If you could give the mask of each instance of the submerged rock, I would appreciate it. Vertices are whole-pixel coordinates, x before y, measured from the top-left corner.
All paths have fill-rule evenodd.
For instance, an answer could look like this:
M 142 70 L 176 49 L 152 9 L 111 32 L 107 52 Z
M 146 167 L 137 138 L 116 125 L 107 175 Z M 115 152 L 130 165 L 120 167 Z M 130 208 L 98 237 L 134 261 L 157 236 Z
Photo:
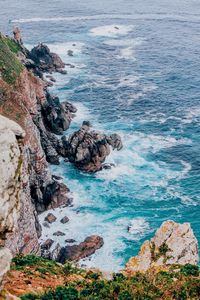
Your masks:
M 91 130 L 91 126 L 90 122 L 84 121 L 81 128 L 70 136 L 68 140 L 64 136 L 62 139 L 63 144 L 63 148 L 65 152 L 65 156 L 69 159 L 70 162 L 75 164 L 75 166 L 81 170 L 88 172 L 95 172 L 101 170 L 103 166 L 103 163 L 108 155 L 110 154 L 110 145 L 114 149 L 120 150 L 123 147 L 121 139 L 119 135 L 115 134 L 108 136 L 100 132 L 95 131 Z
M 65 263 L 67 261 L 78 261 L 95 253 L 95 251 L 99 249 L 103 246 L 104 242 L 102 237 L 95 235 L 88 237 L 83 242 L 78 245 L 75 245 L 62 247 L 60 252 L 57 258 L 57 261 L 61 263 Z
M 139 271 L 144 272 L 151 268 L 156 268 L 159 270 L 168 265 L 174 264 L 178 264 L 183 265 L 189 263 L 194 265 L 198 264 L 198 243 L 191 228 L 189 223 L 179 224 L 169 220 L 169 221 L 164 222 L 161 226 L 156 232 L 155 236 L 150 240 L 145 241 L 141 247 L 139 254 L 135 257 L 132 257 L 126 265 L 125 272 L 130 273 Z
M 67 54 L 68 52 L 68 56 L 73 56 L 73 51 L 72 50 L 68 50 Z
M 64 224 L 68 222 L 69 222 L 69 218 L 66 216 L 65 216 L 59 221 L 63 224 Z
M 66 239 L 65 242 L 68 243 L 73 243 L 77 241 L 74 239 Z
M 56 232 L 52 234 L 55 236 L 64 236 L 66 234 L 60 231 L 56 231 Z

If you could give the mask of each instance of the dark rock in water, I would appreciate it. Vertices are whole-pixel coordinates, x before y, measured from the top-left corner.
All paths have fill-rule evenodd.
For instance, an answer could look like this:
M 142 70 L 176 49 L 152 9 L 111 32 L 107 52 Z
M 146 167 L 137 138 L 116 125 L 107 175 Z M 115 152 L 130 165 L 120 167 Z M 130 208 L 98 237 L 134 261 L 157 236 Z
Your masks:
M 51 223 L 55 222 L 57 218 L 51 213 L 49 213 L 45 218 L 44 220 L 49 223 L 51 224 Z
M 44 211 L 49 209 L 53 209 L 62 206 L 67 206 L 71 205 L 73 199 L 69 197 L 68 196 L 69 189 L 64 184 L 54 180 L 53 179 L 50 183 L 43 187 L 40 187 L 37 182 L 33 181 L 33 184 L 31 181 L 31 196 L 34 202 L 37 212 L 40 213 Z
M 99 249 L 103 246 L 104 242 L 103 243 L 103 238 L 99 236 L 93 235 L 94 236 L 87 237 L 83 242 L 78 245 L 75 245 L 62 247 L 60 252 L 57 258 L 57 261 L 61 263 L 65 263 L 67 261 L 78 261 L 95 253 L 95 251 Z
M 47 46 L 43 44 L 39 44 L 39 45 L 33 48 L 30 52 L 30 58 L 35 64 L 35 68 L 38 68 L 40 71 L 45 72 L 61 72 L 64 70 L 62 70 L 65 66 L 64 62 L 61 59 L 57 54 L 50 52 L 50 50 Z
M 48 75 L 45 77 L 51 80 L 49 81 L 56 82 L 56 80 L 53 76 L 49 75 Z
M 73 243 L 77 241 L 73 239 L 72 239 L 66 239 L 65 242 L 68 243 Z
M 66 156 L 70 162 L 75 164 L 75 166 L 81 170 L 88 172 L 95 172 L 101 170 L 104 162 L 106 158 L 110 153 L 110 145 L 114 149 L 120 150 L 122 147 L 122 142 L 120 136 L 116 134 L 114 134 L 107 136 L 103 133 L 91 130 L 91 125 L 89 121 L 84 121 L 80 130 L 77 131 L 70 136 L 68 140 L 67 140 L 66 136 L 62 137 L 63 149 L 63 156 Z
M 69 218 L 66 216 L 65 216 L 59 221 L 63 224 L 64 224 L 68 222 L 69 222 Z
M 106 169 L 104 170 L 110 169 L 116 165 L 112 163 L 106 163 L 102 165 L 102 169 Z
M 64 179 L 60 176 L 53 174 L 52 177 L 54 179 L 57 181 L 60 181 Z
M 68 63 L 65 65 L 71 68 L 75 68 L 75 65 L 73 65 Z
M 47 239 L 41 246 L 41 249 L 48 250 L 50 249 L 54 242 L 55 241 L 51 239 Z
M 66 206 L 71 205 L 72 201 L 72 199 L 68 197 L 67 192 L 68 194 L 69 190 L 66 186 L 66 185 L 57 181 L 54 181 L 46 187 L 44 195 L 44 202 L 48 210 L 49 209 L 53 209 L 64 205 Z
M 58 71 L 60 72 L 59 73 L 63 75 L 66 75 L 67 73 L 67 71 L 62 69 Z
M 47 128 L 50 131 L 56 134 L 61 134 L 66 130 L 69 128 L 71 121 L 73 117 L 72 113 L 76 112 L 76 108 L 70 103 L 68 102 L 64 102 L 60 103 L 59 98 L 54 96 L 51 96 L 48 92 L 47 94 L 47 101 L 43 104 L 42 109 L 42 114 L 44 121 L 45 124 Z
M 67 54 L 69 55 L 67 56 L 73 56 L 73 51 L 72 50 L 68 50 Z
M 66 234 L 60 231 L 58 231 L 52 234 L 55 236 L 64 236 Z

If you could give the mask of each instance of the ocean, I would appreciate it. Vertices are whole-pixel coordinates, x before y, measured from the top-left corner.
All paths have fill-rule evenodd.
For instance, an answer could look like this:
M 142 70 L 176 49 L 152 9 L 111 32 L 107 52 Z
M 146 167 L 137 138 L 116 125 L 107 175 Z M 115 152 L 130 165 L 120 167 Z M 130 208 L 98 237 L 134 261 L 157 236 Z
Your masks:
M 73 207 L 58 209 L 53 213 L 60 217 L 51 227 L 43 230 L 42 240 L 52 236 L 53 232 L 60 230 L 66 233 L 65 238 L 57 236 L 57 241 L 64 246 L 66 238 L 73 238 L 79 243 L 92 234 L 100 234 L 104 239 L 104 246 L 90 258 L 81 261 L 81 266 L 96 267 L 106 271 L 118 271 L 130 257 L 136 255 L 144 240 L 151 238 L 163 221 L 170 219 L 179 222 L 190 222 L 196 236 L 200 242 L 200 73 L 200 2 L 196 0 L 177 0 L 171 1 L 145 0 L 141 1 L 129 0 L 92 1 L 38 0 L 1 0 L 0 23 L 0 30 L 10 35 L 15 24 L 21 28 L 25 45 L 30 48 L 40 42 L 46 43 L 52 51 L 57 52 L 68 65 L 67 75 L 55 74 L 56 83 L 49 91 L 59 96 L 61 101 L 68 100 L 78 108 L 78 112 L 66 134 L 67 136 L 79 128 L 84 120 L 91 121 L 93 128 L 108 133 L 120 133 L 124 147 L 120 152 L 113 151 L 106 161 L 116 164 L 111 170 L 104 170 L 92 175 L 78 171 L 69 163 L 62 161 L 60 166 L 51 166 L 52 171 L 62 176 L 72 192 L 74 200 Z M 68 215 L 70 222 L 64 225 L 59 221 L 63 215 Z M 73 56 L 68 56 L 68 50 L 73 50 Z M 39 216 L 42 223 L 46 213 Z

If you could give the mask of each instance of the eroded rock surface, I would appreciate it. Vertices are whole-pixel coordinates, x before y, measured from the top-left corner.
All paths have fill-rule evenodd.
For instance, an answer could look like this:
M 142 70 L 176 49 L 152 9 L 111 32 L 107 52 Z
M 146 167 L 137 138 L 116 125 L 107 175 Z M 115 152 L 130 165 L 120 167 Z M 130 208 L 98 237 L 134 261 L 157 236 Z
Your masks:
M 119 151 L 122 147 L 122 142 L 120 136 L 116 134 L 112 134 L 111 136 L 107 136 L 103 133 L 91 130 L 91 126 L 89 122 L 84 121 L 81 128 L 70 136 L 68 140 L 64 136 L 62 140 L 63 142 L 63 147 L 65 151 L 65 155 L 69 160 L 72 163 L 81 170 L 88 172 L 95 172 L 101 170 L 103 167 L 103 163 L 108 155 L 110 154 L 110 147 Z
M 125 272 L 135 272 L 140 271 L 144 272 L 151 268 L 155 268 L 162 269 L 163 266 L 174 264 L 178 264 L 183 265 L 189 263 L 194 265 L 198 264 L 198 243 L 189 223 L 179 224 L 171 220 L 164 222 L 161 226 L 156 232 L 155 236 L 149 241 L 145 241 L 140 250 L 139 255 L 130 259 L 126 266 Z
M 62 73 L 64 72 L 63 69 L 65 66 L 64 62 L 61 59 L 56 53 L 52 53 L 48 47 L 48 46 L 41 43 L 35 47 L 30 51 L 30 60 L 31 58 L 34 62 L 37 68 L 43 72 L 58 72 Z
M 103 239 L 102 237 L 96 235 L 92 235 L 94 236 L 87 237 L 84 241 L 78 245 L 66 246 L 61 248 L 57 258 L 56 259 L 57 261 L 61 263 L 65 263 L 67 261 L 79 261 L 79 260 L 84 258 L 90 256 L 95 253 L 96 250 L 100 249 L 103 245 L 104 244 Z

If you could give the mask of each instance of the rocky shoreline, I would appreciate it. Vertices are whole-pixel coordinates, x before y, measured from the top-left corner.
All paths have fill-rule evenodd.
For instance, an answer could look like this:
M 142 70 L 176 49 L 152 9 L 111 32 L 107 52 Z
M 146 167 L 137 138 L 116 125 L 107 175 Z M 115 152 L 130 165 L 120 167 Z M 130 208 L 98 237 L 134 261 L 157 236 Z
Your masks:
M 10 51 L 10 55 L 16 65 L 20 64 L 21 71 L 11 85 L 3 72 L 0 81 L 0 85 L 3 91 L 0 109 L 0 114 L 17 122 L 24 130 L 24 137 L 20 148 L 22 160 L 22 177 L 24 177 L 23 188 L 21 194 L 23 205 L 19 209 L 19 213 L 22 221 L 18 225 L 18 234 L 6 233 L 2 243 L 11 250 L 13 254 L 31 252 L 40 254 L 41 250 L 38 240 L 41 234 L 41 226 L 38 221 L 38 214 L 50 209 L 62 206 L 67 206 L 72 205 L 73 200 L 68 187 L 58 177 L 50 173 L 48 163 L 58 165 L 61 157 L 73 164 L 75 167 L 85 172 L 93 173 L 105 168 L 111 167 L 104 163 L 106 157 L 110 154 L 111 148 L 119 150 L 123 147 L 121 139 L 119 135 L 115 134 L 108 136 L 102 133 L 92 130 L 91 125 L 89 121 L 84 121 L 79 131 L 73 133 L 68 139 L 64 134 L 69 127 L 77 111 L 76 107 L 68 101 L 60 102 L 59 98 L 50 94 L 48 90 L 48 86 L 52 86 L 54 81 L 52 76 L 52 72 L 58 72 L 66 75 L 65 64 L 57 54 L 51 53 L 48 47 L 43 44 L 39 44 L 30 51 L 26 49 L 23 43 L 20 30 L 15 27 L 14 34 L 14 39 L 1 35 L 2 46 L 5 47 L 5 51 Z M 99 247 L 99 242 L 93 241 L 93 252 Z M 48 81 L 45 78 L 44 74 L 47 75 Z M 87 238 L 83 243 L 87 244 Z M 13 46 L 9 49 L 8 44 Z M 27 226 L 31 221 L 31 226 Z M 80 258 L 83 256 L 80 252 Z
M 89 120 L 85 120 L 80 129 L 73 133 L 67 138 L 64 133 L 69 127 L 77 111 L 76 107 L 68 101 L 60 102 L 59 98 L 50 94 L 48 88 L 55 82 L 51 72 L 58 72 L 66 75 L 65 64 L 57 54 L 51 52 L 46 45 L 40 44 L 29 51 L 24 47 L 20 32 L 16 27 L 13 39 L 0 34 L 0 57 L 4 64 L 0 71 L 0 171 L 3 175 L 0 181 L 0 263 L 0 278 L 7 272 L 12 256 L 32 253 L 64 264 L 66 260 L 77 262 L 82 259 L 90 256 L 103 246 L 104 242 L 102 237 L 95 235 L 87 237 L 80 243 L 69 237 L 65 238 L 65 233 L 55 229 L 53 236 L 59 236 L 66 240 L 67 245 L 63 246 L 48 238 L 40 245 L 39 240 L 42 228 L 39 222 L 38 215 L 51 209 L 73 205 L 73 199 L 69 189 L 56 174 L 51 173 L 49 164 L 58 165 L 62 157 L 83 172 L 94 173 L 104 169 L 110 169 L 113 165 L 105 164 L 105 160 L 112 150 L 120 151 L 123 146 L 120 136 L 115 133 L 109 135 L 93 130 Z M 187 223 L 182 225 L 169 221 L 162 225 L 152 240 L 144 243 L 138 256 L 129 261 L 124 272 L 128 274 L 134 272 L 147 270 L 151 268 L 158 268 L 172 264 L 198 263 L 198 245 L 191 228 Z M 43 221 L 43 227 L 53 226 L 56 217 L 50 212 Z M 69 218 L 65 215 L 59 222 L 67 225 Z M 48 82 L 45 78 L 46 73 L 49 78 Z M 176 239 L 178 239 L 178 248 Z

